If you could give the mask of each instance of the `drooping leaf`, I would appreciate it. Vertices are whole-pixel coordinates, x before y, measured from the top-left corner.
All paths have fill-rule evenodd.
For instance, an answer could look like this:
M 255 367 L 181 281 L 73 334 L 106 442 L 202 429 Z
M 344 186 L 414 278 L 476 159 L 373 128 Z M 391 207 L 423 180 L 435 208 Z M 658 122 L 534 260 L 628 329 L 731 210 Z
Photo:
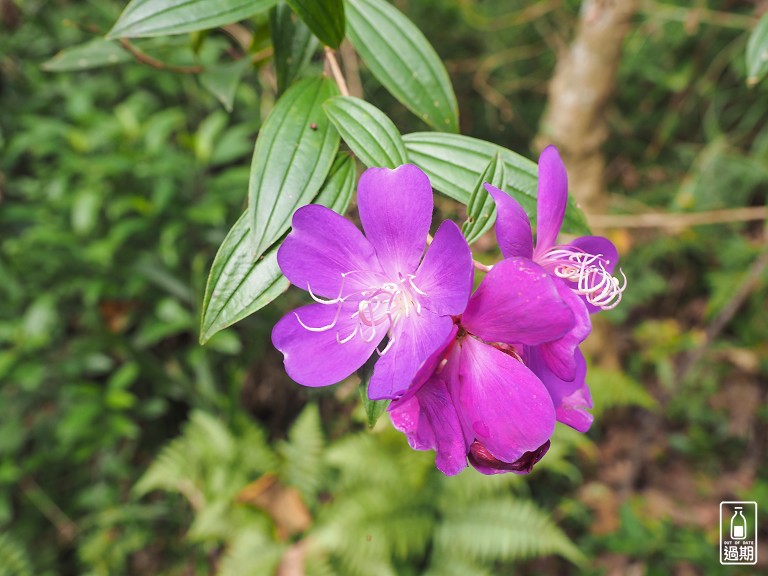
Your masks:
M 249 224 L 251 232 L 252 255 L 261 254 L 288 229 L 292 215 L 297 208 L 310 202 L 319 190 L 330 169 L 339 144 L 339 135 L 322 110 L 322 103 L 339 92 L 331 79 L 315 77 L 305 79 L 295 84 L 280 98 L 264 124 L 258 136 L 251 166 L 249 189 Z
M 274 62 L 279 93 L 282 94 L 299 75 L 301 71 L 309 61 L 318 44 L 317 39 L 304 22 L 295 15 L 288 5 L 280 1 L 270 12 L 270 29 L 274 53 Z
M 117 64 L 133 60 L 132 56 L 115 41 L 97 38 L 85 43 L 67 48 L 59 52 L 40 66 L 45 70 L 49 71 L 62 72 L 82 70 Z
M 253 313 L 271 302 L 291 285 L 282 274 L 277 263 L 277 245 L 258 258 L 254 258 L 248 240 L 250 231 L 247 211 L 238 220 L 229 232 L 217 253 L 208 278 L 202 311 L 200 343 L 204 344 L 216 333 Z
M 251 64 L 249 58 L 244 58 L 230 63 L 218 64 L 214 67 L 207 68 L 199 77 L 202 85 L 212 94 L 217 98 L 228 112 L 232 111 L 235 93 L 244 73 Z
M 288 4 L 307 25 L 317 38 L 324 44 L 336 49 L 343 40 L 345 33 L 345 20 L 343 0 L 287 0 Z
M 368 395 L 368 389 L 373 373 L 376 360 L 379 356 L 375 354 L 357 371 L 360 378 L 359 390 L 363 406 L 366 413 L 368 428 L 373 429 L 381 415 L 385 412 L 391 401 L 389 400 L 371 400 Z
M 492 159 L 475 184 L 467 206 L 467 219 L 462 226 L 462 232 L 470 245 L 490 229 L 496 218 L 496 207 L 492 198 L 485 188 L 484 184 L 488 183 L 503 190 L 506 180 L 505 166 L 498 152 Z
M 359 159 L 367 166 L 395 168 L 407 162 L 407 154 L 400 133 L 390 119 L 382 112 L 372 105 L 358 98 L 352 97 L 338 96 L 327 101 L 324 105 L 324 110 L 340 133 L 342 138 Z
M 393 96 L 427 124 L 439 131 L 458 132 L 458 108 L 456 98 L 447 72 L 440 58 L 419 29 L 405 16 L 385 0 L 347 0 L 346 5 L 348 37 L 371 72 Z
M 144 37 L 183 33 L 213 28 L 221 25 L 233 23 L 268 9 L 274 5 L 276 0 L 132 0 L 126 7 L 113 27 L 107 35 L 107 38 L 129 37 Z
M 746 56 L 748 77 L 747 82 L 751 85 L 757 84 L 765 76 L 768 71 L 768 12 L 761 17 L 761 18 L 756 26 L 750 35 L 747 45 Z
M 504 162 L 506 177 L 506 184 L 502 189 L 516 199 L 534 222 L 536 215 L 537 177 L 537 165 L 532 161 L 503 147 L 481 140 L 461 135 L 426 132 L 406 134 L 403 138 L 410 160 L 427 173 L 434 188 L 454 199 L 465 204 L 469 202 L 474 185 L 494 155 L 498 153 Z M 584 214 L 576 205 L 572 197 L 569 197 L 563 228 L 564 232 L 574 234 L 590 234 Z
M 262 258 L 254 259 L 249 243 L 248 213 L 246 212 L 238 220 L 229 232 L 217 253 L 210 271 L 205 293 L 202 310 L 200 343 L 204 344 L 219 331 L 239 321 L 267 305 L 288 288 L 289 282 L 282 274 L 277 263 L 277 253 L 279 243 L 270 248 Z M 340 213 L 345 213 L 355 187 L 355 162 L 348 153 L 339 153 L 321 190 L 314 201 Z

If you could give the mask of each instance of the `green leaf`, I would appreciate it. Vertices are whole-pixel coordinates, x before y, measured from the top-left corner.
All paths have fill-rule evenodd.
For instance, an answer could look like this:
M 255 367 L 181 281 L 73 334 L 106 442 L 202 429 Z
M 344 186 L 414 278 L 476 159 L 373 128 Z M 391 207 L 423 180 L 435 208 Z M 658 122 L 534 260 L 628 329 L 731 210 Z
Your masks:
M 505 167 L 499 153 L 497 152 L 476 183 L 469 200 L 467 207 L 467 219 L 462 226 L 462 231 L 469 244 L 473 243 L 491 228 L 496 218 L 497 209 L 493 200 L 483 184 L 488 183 L 497 188 L 503 189 L 506 181 Z
M 347 0 L 346 6 L 347 18 L 347 33 L 352 43 L 371 72 L 395 98 L 431 127 L 441 131 L 458 132 L 458 105 L 448 74 L 440 58 L 419 29 L 399 11 L 384 0 Z
M 339 135 L 322 110 L 322 103 L 338 93 L 335 85 L 330 79 L 317 77 L 305 79 L 295 84 L 280 98 L 264 124 L 257 139 L 251 166 L 249 189 L 249 220 L 251 231 L 252 254 L 259 255 L 288 229 L 292 215 L 297 208 L 310 202 L 320 189 L 332 165 L 339 143 Z
M 335 159 L 328 176 L 320 192 L 313 202 L 327 207 L 342 215 L 346 212 L 355 188 L 356 178 L 356 172 L 354 159 L 348 153 L 340 152 Z
M 761 17 L 761 18 L 756 26 L 750 35 L 747 45 L 746 56 L 748 77 L 747 82 L 750 86 L 756 84 L 765 76 L 768 71 L 768 12 Z
M 247 211 L 238 220 L 229 232 L 217 253 L 209 275 L 204 298 L 202 313 L 200 343 L 204 344 L 216 333 L 253 313 L 271 302 L 288 288 L 289 282 L 282 274 L 277 263 L 277 245 L 260 258 L 254 258 L 248 240 L 250 230 L 248 224 L 249 220 Z
M 49 60 L 41 64 L 42 70 L 60 72 L 82 70 L 117 64 L 133 60 L 133 57 L 116 42 L 101 38 L 97 38 L 83 44 L 67 48 L 59 52 Z
M 228 112 L 232 112 L 235 93 L 244 73 L 252 63 L 247 57 L 242 59 L 231 63 L 218 64 L 213 67 L 206 68 L 199 78 L 202 85 L 204 87 L 217 98 Z
M 506 186 L 501 188 L 518 201 L 533 221 L 535 220 L 537 188 L 537 165 L 523 156 L 497 145 L 482 140 L 460 135 L 425 132 L 406 134 L 403 138 L 410 160 L 427 173 L 434 188 L 461 203 L 468 204 L 476 182 L 494 155 L 498 153 L 504 162 L 506 177 Z M 576 205 L 570 196 L 562 230 L 571 234 L 590 234 L 584 214 Z
M 358 98 L 346 96 L 340 96 L 328 100 L 324 105 L 324 110 L 352 151 L 367 166 L 395 168 L 407 162 L 407 154 L 400 133 L 390 119 L 376 107 Z
M 295 13 L 303 20 L 314 34 L 323 44 L 336 48 L 341 44 L 345 34 L 345 20 L 343 0 L 286 0 Z
M 318 41 L 304 22 L 300 20 L 284 2 L 279 2 L 270 12 L 270 28 L 274 53 L 274 63 L 277 79 L 278 91 L 281 95 L 299 75 L 302 70 L 309 62 L 318 45 Z
M 200 343 L 204 344 L 219 331 L 241 320 L 270 303 L 288 288 L 290 282 L 281 274 L 276 257 L 279 243 L 270 248 L 262 258 L 254 259 L 249 244 L 248 212 L 239 218 L 226 237 L 216 255 L 208 278 L 202 310 Z M 322 188 L 315 201 L 339 213 L 346 211 L 355 186 L 355 162 L 348 153 L 339 153 Z
M 213 28 L 238 21 L 268 9 L 274 5 L 276 0 L 132 0 L 126 7 L 113 27 L 107 35 L 107 38 L 129 37 L 144 37 L 183 33 Z
M 374 428 L 378 420 L 390 404 L 391 400 L 371 400 L 368 395 L 368 390 L 371 378 L 374 370 L 375 362 L 378 358 L 378 354 L 374 354 L 358 371 L 358 375 L 361 380 L 359 390 L 364 409 L 367 416 L 367 423 L 370 429 Z

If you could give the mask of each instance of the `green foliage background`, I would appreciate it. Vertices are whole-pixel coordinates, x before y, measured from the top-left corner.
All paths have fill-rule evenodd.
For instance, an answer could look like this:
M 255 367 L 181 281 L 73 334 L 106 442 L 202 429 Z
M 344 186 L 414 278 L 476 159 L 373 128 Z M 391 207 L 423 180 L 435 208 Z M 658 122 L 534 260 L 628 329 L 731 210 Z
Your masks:
M 768 473 L 765 462 L 768 415 L 768 272 L 754 265 L 766 252 L 766 227 L 762 221 L 611 231 L 631 283 L 622 306 L 606 315 L 617 339 L 621 368 L 591 367 L 597 422 L 587 437 L 559 428 L 552 450 L 531 477 L 483 477 L 470 471 L 448 480 L 435 471 L 431 454 L 414 453 L 384 420 L 370 433 L 354 387 L 307 391 L 288 381 L 268 340 L 275 319 L 304 300 L 294 291 L 200 346 L 197 342 L 206 275 L 218 247 L 243 210 L 254 140 L 275 99 L 273 76 L 264 60 L 244 70 L 234 91 L 209 90 L 222 82 L 147 67 L 130 58 L 115 67 L 55 74 L 40 67 L 58 51 L 110 30 L 124 5 L 117 2 L 1 2 L 0 37 L 0 574 L 268 574 L 303 541 L 308 574 L 598 574 L 639 565 L 648 574 L 725 574 L 717 562 L 717 523 L 693 522 L 653 505 L 651 490 L 665 472 L 695 493 L 705 511 L 724 499 L 757 500 L 763 514 L 768 508 Z M 768 139 L 765 83 L 747 87 L 746 41 L 757 20 L 752 3 L 722 0 L 671 2 L 652 4 L 639 15 L 625 47 L 615 100 L 607 112 L 613 136 L 605 147 L 613 211 L 626 213 L 703 211 L 765 205 L 768 186 Z M 405 1 L 394 2 L 423 31 L 445 63 L 457 92 L 463 132 L 536 158 L 532 149 L 558 50 L 572 38 L 580 2 L 550 2 L 532 15 L 529 2 Z M 234 42 L 218 31 L 136 42 L 155 57 L 181 67 L 226 60 Z M 312 523 L 286 536 L 274 515 L 238 499 L 244 489 L 266 475 L 297 491 Z M 404 134 L 428 129 L 362 70 L 364 93 Z M 621 492 L 609 479 L 615 441 L 629 426 L 640 474 Z M 248 20 L 255 52 L 269 47 L 269 19 L 265 12 Z M 443 197 L 438 206 L 445 217 L 463 218 L 463 207 Z M 731 313 L 730 308 L 745 285 L 747 295 Z M 316 56 L 308 69 L 321 70 Z

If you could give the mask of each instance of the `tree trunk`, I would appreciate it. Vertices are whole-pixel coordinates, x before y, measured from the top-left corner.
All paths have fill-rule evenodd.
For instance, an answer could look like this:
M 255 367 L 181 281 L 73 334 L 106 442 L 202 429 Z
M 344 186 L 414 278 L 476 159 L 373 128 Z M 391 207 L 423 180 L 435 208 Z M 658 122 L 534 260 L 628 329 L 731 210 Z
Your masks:
M 555 144 L 560 151 L 568 170 L 570 191 L 586 212 L 602 212 L 606 204 L 604 178 L 605 162 L 600 148 L 609 134 L 605 112 L 614 90 L 616 75 L 620 61 L 623 41 L 630 28 L 631 19 L 641 6 L 641 0 L 584 0 L 577 33 L 570 47 L 560 55 L 549 90 L 548 106 L 540 126 L 540 133 L 535 142 L 536 148 L 542 148 L 548 144 Z

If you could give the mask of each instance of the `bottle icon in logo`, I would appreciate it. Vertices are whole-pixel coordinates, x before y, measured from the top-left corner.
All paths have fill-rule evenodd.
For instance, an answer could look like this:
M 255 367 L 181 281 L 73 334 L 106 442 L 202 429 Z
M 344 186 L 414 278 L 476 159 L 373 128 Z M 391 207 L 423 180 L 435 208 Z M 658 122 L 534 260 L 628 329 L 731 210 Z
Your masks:
M 746 539 L 747 535 L 747 523 L 742 511 L 742 507 L 734 507 L 735 511 L 730 523 L 730 531 L 731 539 L 736 540 Z

